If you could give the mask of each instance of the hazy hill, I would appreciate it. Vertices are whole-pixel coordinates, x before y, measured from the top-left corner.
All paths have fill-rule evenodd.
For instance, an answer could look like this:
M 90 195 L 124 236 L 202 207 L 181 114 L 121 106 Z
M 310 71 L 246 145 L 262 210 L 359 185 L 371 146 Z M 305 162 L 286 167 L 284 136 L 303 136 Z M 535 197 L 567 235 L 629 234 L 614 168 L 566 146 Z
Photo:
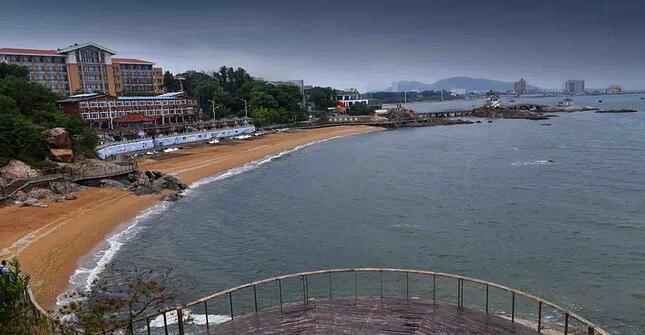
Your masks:
M 443 89 L 447 90 L 456 89 L 464 89 L 467 91 L 486 91 L 490 90 L 499 91 L 513 91 L 513 82 L 507 82 L 503 81 L 479 78 L 461 77 L 453 77 L 451 78 L 443 79 L 431 84 L 424 83 L 416 81 L 398 81 L 398 91 L 435 90 L 439 90 Z M 527 84 L 527 89 L 535 89 L 536 87 Z M 388 87 L 385 91 L 392 91 L 392 87 Z

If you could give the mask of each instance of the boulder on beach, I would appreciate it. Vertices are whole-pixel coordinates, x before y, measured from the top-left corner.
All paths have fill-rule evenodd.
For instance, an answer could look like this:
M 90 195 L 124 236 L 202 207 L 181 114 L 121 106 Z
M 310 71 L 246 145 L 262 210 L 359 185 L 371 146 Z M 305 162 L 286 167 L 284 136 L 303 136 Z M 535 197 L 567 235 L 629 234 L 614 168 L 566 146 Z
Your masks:
M 111 179 L 103 179 L 99 181 L 99 183 L 100 187 L 105 188 L 123 189 L 126 188 L 126 185 L 118 181 Z
M 18 201 L 15 203 L 18 204 L 22 206 L 26 206 L 44 208 L 48 207 L 46 204 L 37 199 L 31 198 L 29 198 L 22 202 Z
M 37 177 L 41 174 L 38 171 L 32 168 L 28 165 L 18 160 L 10 160 L 4 167 L 0 168 L 0 177 L 5 180 L 6 183 L 10 183 L 16 180 L 22 180 Z
M 58 162 L 68 163 L 72 162 L 74 157 L 73 152 L 71 149 L 61 149 L 54 148 L 50 149 L 50 157 L 51 157 L 53 161 Z

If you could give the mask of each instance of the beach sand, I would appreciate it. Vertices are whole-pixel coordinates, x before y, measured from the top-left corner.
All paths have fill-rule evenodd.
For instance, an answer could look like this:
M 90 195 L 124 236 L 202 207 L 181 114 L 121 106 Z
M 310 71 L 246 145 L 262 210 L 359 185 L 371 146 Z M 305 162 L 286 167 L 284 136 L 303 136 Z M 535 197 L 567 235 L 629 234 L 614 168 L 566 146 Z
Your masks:
M 133 218 L 139 213 L 159 202 L 159 195 L 136 196 L 128 192 L 109 189 L 90 188 L 78 194 L 78 200 L 50 203 L 48 208 L 31 208 L 8 206 L 0 209 L 0 257 L 7 258 L 18 254 L 24 272 L 31 276 L 31 287 L 39 303 L 49 309 L 54 307 L 58 295 L 69 288 L 69 278 L 77 268 L 80 259 L 88 254 L 108 236 L 119 225 Z M 336 127 L 301 130 L 272 134 L 246 141 L 238 141 L 224 145 L 204 145 L 189 147 L 156 159 L 147 158 L 139 161 L 139 168 L 145 170 L 156 170 L 176 176 L 188 185 L 205 177 L 219 174 L 248 162 L 261 159 L 306 144 L 334 137 L 382 130 L 378 128 L 363 126 L 341 126 Z

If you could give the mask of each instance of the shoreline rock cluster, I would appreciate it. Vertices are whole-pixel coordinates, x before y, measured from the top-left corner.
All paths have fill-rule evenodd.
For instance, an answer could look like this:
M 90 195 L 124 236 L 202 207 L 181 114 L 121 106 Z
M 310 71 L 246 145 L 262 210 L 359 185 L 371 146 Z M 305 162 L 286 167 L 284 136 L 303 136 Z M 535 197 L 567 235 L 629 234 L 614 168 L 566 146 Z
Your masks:
M 166 201 L 176 201 L 182 196 L 181 193 L 186 190 L 188 186 L 175 177 L 158 171 L 140 171 L 131 173 L 124 177 L 113 179 L 100 179 L 97 186 L 101 187 L 128 190 L 136 195 L 157 194 L 161 194 L 167 191 L 172 191 L 162 195 L 161 200 Z

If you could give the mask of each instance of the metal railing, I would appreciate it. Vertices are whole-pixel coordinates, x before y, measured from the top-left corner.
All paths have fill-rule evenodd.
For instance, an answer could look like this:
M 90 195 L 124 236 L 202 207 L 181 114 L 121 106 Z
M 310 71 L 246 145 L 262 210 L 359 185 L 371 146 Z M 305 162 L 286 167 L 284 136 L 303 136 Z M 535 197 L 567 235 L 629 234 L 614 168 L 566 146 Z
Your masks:
M 338 292 L 334 293 L 334 277 L 353 272 L 353 296 L 359 297 L 359 285 L 357 273 L 377 273 L 380 280 L 379 286 L 381 299 L 385 297 L 383 280 L 384 274 L 394 273 L 405 277 L 405 294 L 398 297 L 410 299 L 410 277 L 424 277 L 432 280 L 432 302 L 437 303 L 439 299 L 437 285 L 438 279 L 451 280 L 456 288 L 456 296 L 453 301 L 460 308 L 465 308 L 465 299 L 464 284 L 469 283 L 482 290 L 480 297 L 486 302 L 477 309 L 492 315 L 504 316 L 514 323 L 521 322 L 535 327 L 538 332 L 547 329 L 559 329 L 564 335 L 571 334 L 605 335 L 609 334 L 596 325 L 582 317 L 549 301 L 525 292 L 487 281 L 453 274 L 429 271 L 386 268 L 346 268 L 304 272 L 279 276 L 253 282 L 222 291 L 185 304 L 133 320 L 128 326 L 104 331 L 103 334 L 134 334 L 136 329 L 145 334 L 151 334 L 151 321 L 159 318 L 163 319 L 162 333 L 167 335 L 171 332 L 182 335 L 186 334 L 186 326 L 193 326 L 187 316 L 197 309 L 202 310 L 205 316 L 203 330 L 207 332 L 215 325 L 209 319 L 209 302 L 213 303 L 217 299 L 224 299 L 224 302 L 220 301 L 220 305 L 228 305 L 227 312 L 231 320 L 247 314 L 237 313 L 234 308 L 235 294 L 246 289 L 252 290 L 252 295 L 250 313 L 256 313 L 260 310 L 258 296 L 259 288 L 269 284 L 276 284 L 271 289 L 278 301 L 273 307 L 277 308 L 300 302 L 287 301 L 283 284 L 290 279 L 297 279 L 303 285 L 299 289 L 302 298 L 301 303 L 306 306 L 311 302 L 309 281 L 313 278 L 324 278 L 328 291 L 328 299 L 338 298 Z M 510 313 L 495 314 L 491 307 L 492 302 L 491 289 L 497 289 L 507 294 L 505 302 L 509 303 Z M 532 322 L 517 312 L 517 302 L 518 298 L 524 298 L 533 303 L 537 313 L 536 320 Z M 544 310 L 547 306 L 561 316 L 557 324 L 552 321 L 547 323 Z M 572 322 L 579 322 L 582 327 L 572 328 Z M 173 317 L 173 328 L 168 320 Z
M 14 195 L 19 191 L 31 186 L 41 184 L 49 183 L 63 179 L 63 176 L 59 174 L 50 175 L 40 176 L 29 179 L 23 179 L 14 181 L 8 185 L 3 188 L 0 188 L 0 201 L 10 198 Z

